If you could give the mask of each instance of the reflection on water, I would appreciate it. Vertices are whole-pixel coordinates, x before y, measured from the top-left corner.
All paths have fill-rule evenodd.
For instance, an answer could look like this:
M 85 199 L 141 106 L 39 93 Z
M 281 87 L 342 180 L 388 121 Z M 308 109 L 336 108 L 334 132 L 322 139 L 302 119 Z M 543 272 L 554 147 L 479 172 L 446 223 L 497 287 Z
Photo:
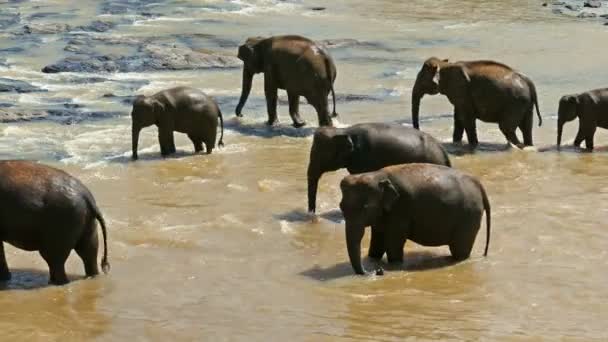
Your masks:
M 0 158 L 36 159 L 68 170 L 91 188 L 108 222 L 110 259 L 114 268 L 108 276 L 83 280 L 82 262 L 72 254 L 66 268 L 74 282 L 64 287 L 47 287 L 47 267 L 39 255 L 6 246 L 7 258 L 15 278 L 0 290 L 2 332 L 7 339 L 194 340 L 339 340 L 402 340 L 407 337 L 434 340 L 553 340 L 558 338 L 605 341 L 607 261 L 608 180 L 608 133 L 598 129 L 595 154 L 571 147 L 578 123 L 566 125 L 561 153 L 555 148 L 557 101 L 561 95 L 604 86 L 608 71 L 600 65 L 607 54 L 603 26 L 559 17 L 537 3 L 521 0 L 499 1 L 336 1 L 329 3 L 272 0 L 238 1 L 66 1 L 24 1 L 0 5 L 0 77 L 19 79 L 45 91 L 0 93 L 0 112 L 39 113 L 35 121 L 0 125 Z M 336 61 L 339 126 L 372 121 L 395 121 L 409 126 L 411 89 L 421 62 L 432 55 L 453 60 L 494 58 L 513 66 L 535 80 L 544 125 L 534 128 L 535 148 L 522 151 L 509 147 L 495 124 L 478 123 L 480 147 L 472 153 L 466 144 L 452 145 L 452 107 L 443 96 L 426 96 L 421 103 L 421 128 L 441 139 L 456 166 L 482 179 L 492 202 L 492 237 L 488 258 L 482 257 L 485 233 L 482 227 L 470 260 L 453 264 L 447 247 L 423 248 L 408 241 L 403 265 L 393 266 L 364 259 L 366 268 L 384 267 L 385 276 L 354 277 L 346 252 L 338 184 L 346 171 L 326 173 L 320 181 L 317 217 L 306 213 L 306 167 L 316 120 L 314 109 L 303 102 L 300 108 L 309 125 L 302 129 L 292 128 L 284 93 L 280 93 L 279 126 L 267 128 L 262 76 L 256 78 L 242 119 L 233 117 L 242 82 L 239 68 L 193 69 L 171 71 L 139 70 L 131 63 L 132 73 L 40 73 L 40 69 L 70 56 L 101 56 L 122 63 L 143 59 L 149 45 L 230 56 L 247 36 L 298 33 L 324 42 Z M 188 138 L 176 133 L 177 155 L 161 159 L 154 127 L 142 130 L 139 162 L 130 162 L 130 102 L 134 94 L 150 94 L 177 84 L 200 88 L 217 98 L 226 119 L 226 147 L 215 149 L 212 155 L 194 154 Z M 369 233 L 363 240 L 363 254 L 369 245 Z M 22 32 L 25 24 L 33 33 Z

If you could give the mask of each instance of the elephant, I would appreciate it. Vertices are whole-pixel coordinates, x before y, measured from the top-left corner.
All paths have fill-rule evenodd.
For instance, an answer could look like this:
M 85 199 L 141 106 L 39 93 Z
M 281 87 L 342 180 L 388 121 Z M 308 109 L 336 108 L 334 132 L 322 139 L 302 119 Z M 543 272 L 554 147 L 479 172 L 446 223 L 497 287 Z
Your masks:
M 238 58 L 244 62 L 242 78 L 242 92 L 235 112 L 238 117 L 242 117 L 242 110 L 250 93 L 253 77 L 257 73 L 264 73 L 264 86 L 268 117 L 268 125 L 274 125 L 278 123 L 277 112 L 277 89 L 285 89 L 288 93 L 289 111 L 294 127 L 303 127 L 306 123 L 299 115 L 299 97 L 304 96 L 317 112 L 319 126 L 333 126 L 332 120 L 328 112 L 328 95 L 331 90 L 333 101 L 333 117 L 337 116 L 335 105 L 335 94 L 333 86 L 337 74 L 333 59 L 325 49 L 308 38 L 294 35 L 267 37 L 250 37 L 238 49 Z
M 477 179 L 458 170 L 440 165 L 421 163 L 412 163 L 385 167 L 377 171 L 347 176 L 340 183 L 342 195 L 340 207 L 345 219 L 345 230 L 347 249 L 352 267 L 357 274 L 367 274 L 361 263 L 360 250 L 365 227 L 371 226 L 371 240 L 368 254 L 370 258 L 380 260 L 386 252 L 389 263 L 401 263 L 403 259 L 403 249 L 407 239 L 424 246 L 434 246 L 449 245 L 452 257 L 459 262 L 469 257 L 479 229 L 483 212 L 486 214 L 486 244 L 483 256 L 487 256 L 490 238 L 491 213 L 490 203 L 484 187 Z
M 132 119 L 132 160 L 138 160 L 138 142 L 140 130 L 145 127 L 156 125 L 158 129 L 158 136 L 162 157 L 176 152 L 173 133 L 175 131 L 187 134 L 193 144 L 196 153 L 202 151 L 204 142 L 207 154 L 211 154 L 216 141 L 218 117 L 221 125 L 221 135 L 217 146 L 223 146 L 223 117 L 220 109 L 214 99 L 198 89 L 181 86 L 164 90 L 150 96 L 138 95 L 134 101 L 131 115 Z
M 65 272 L 64 264 L 73 248 L 83 261 L 86 275 L 92 277 L 100 274 L 97 266 L 98 240 L 95 221 L 99 221 L 102 230 L 104 247 L 101 267 L 104 273 L 108 273 L 110 266 L 108 261 L 106 224 L 93 196 L 87 187 L 74 177 L 59 169 L 28 161 L 5 160 L 0 162 L 0 246 L 0 280 L 7 281 L 11 278 L 5 255 L 3 241 L 27 251 L 38 251 L 49 266 L 50 284 L 61 285 L 69 282 Z
M 415 129 L 394 123 L 362 123 L 345 128 L 323 127 L 317 129 L 313 138 L 307 174 L 308 178 L 308 206 L 309 212 L 314 213 L 316 209 L 316 199 L 318 183 L 323 173 L 345 168 L 352 174 L 374 171 L 386 166 L 405 163 L 427 163 L 443 165 L 450 167 L 451 163 L 447 153 L 438 141 L 430 135 Z
M 474 149 L 478 144 L 475 119 L 479 119 L 485 122 L 498 123 L 500 129 L 508 141 L 520 148 L 533 145 L 532 131 L 533 127 L 533 111 L 535 105 L 540 127 L 542 123 L 542 119 L 539 109 L 535 84 L 526 76 L 501 63 L 489 60 L 465 61 L 450 63 L 447 59 L 441 60 L 435 57 L 431 57 L 425 61 L 417 76 L 412 92 L 412 121 L 415 128 L 419 129 L 419 110 L 421 98 L 426 94 L 434 95 L 440 93 L 446 96 L 454 107 L 454 119 L 453 142 L 460 143 L 466 130 L 469 146 Z M 515 132 L 518 126 L 522 133 L 524 142 L 522 146 Z
M 579 147 L 584 139 L 588 152 L 593 150 L 594 135 L 597 127 L 608 129 L 608 88 L 604 88 L 587 91 L 579 94 L 567 95 L 563 96 L 560 100 L 558 110 L 558 119 L 557 148 L 560 149 L 563 127 L 565 123 L 574 120 L 578 115 L 579 121 L 579 129 L 573 144 Z

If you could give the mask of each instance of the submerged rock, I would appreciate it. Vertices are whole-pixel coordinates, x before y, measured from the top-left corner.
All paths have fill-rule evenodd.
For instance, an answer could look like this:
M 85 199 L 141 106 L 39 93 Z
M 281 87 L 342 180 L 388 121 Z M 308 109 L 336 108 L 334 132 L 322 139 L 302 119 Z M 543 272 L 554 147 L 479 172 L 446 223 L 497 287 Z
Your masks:
M 0 122 L 4 123 L 13 122 L 24 121 L 28 121 L 45 118 L 47 114 L 43 112 L 14 110 L 10 109 L 0 108 Z
M 597 8 L 601 7 L 602 4 L 601 1 L 597 0 L 586 0 L 584 4 L 584 7 L 595 8 Z
M 77 30 L 95 32 L 105 32 L 112 29 L 117 25 L 113 22 L 96 20 L 97 21 L 93 21 L 91 24 L 84 26 L 80 26 L 76 28 Z
M 597 16 L 597 14 L 595 13 L 586 12 L 582 12 L 577 15 L 578 18 L 596 18 Z
M 71 30 L 71 26 L 67 24 L 55 23 L 31 23 L 23 26 L 24 33 L 29 34 L 54 34 L 67 32 Z
M 0 78 L 0 92 L 15 92 L 19 93 L 42 92 L 46 92 L 47 90 L 34 86 L 24 81 L 17 80 L 6 78 Z
M 0 29 L 4 30 L 10 27 L 19 23 L 21 18 L 19 13 L 15 14 L 9 13 L 0 13 Z

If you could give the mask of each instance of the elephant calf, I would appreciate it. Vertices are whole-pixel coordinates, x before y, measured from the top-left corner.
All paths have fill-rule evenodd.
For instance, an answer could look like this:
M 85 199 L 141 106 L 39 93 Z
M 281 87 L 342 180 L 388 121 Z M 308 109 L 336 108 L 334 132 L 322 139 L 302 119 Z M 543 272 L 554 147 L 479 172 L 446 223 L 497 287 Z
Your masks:
M 438 165 L 413 163 L 386 167 L 378 171 L 348 176 L 343 179 L 340 184 L 342 195 L 340 206 L 346 222 L 346 240 L 349 257 L 354 271 L 358 274 L 366 274 L 361 263 L 360 246 L 365 227 L 370 226 L 372 231 L 369 253 L 370 258 L 381 259 L 386 251 L 389 263 L 399 263 L 403 262 L 403 249 L 407 238 L 423 246 L 434 246 L 449 245 L 452 256 L 457 260 L 468 259 L 481 223 L 482 216 L 484 209 L 486 214 L 486 243 L 484 255 L 487 255 L 490 237 L 490 203 L 482 184 L 476 179 L 458 170 Z
M 80 181 L 61 170 L 27 161 L 0 161 L 0 240 L 0 280 L 7 281 L 11 277 L 5 257 L 3 242 L 7 242 L 18 248 L 30 251 L 38 251 L 47 263 L 50 271 L 50 283 L 59 285 L 69 283 L 63 266 L 73 248 L 83 261 L 85 270 L 87 276 L 94 276 L 99 273 L 97 265 L 98 239 L 96 228 L 96 219 L 100 223 L 103 235 L 104 251 L 101 263 L 102 270 L 107 273 L 110 267 L 107 256 L 107 234 L 104 220 L 91 193 Z
M 195 152 L 201 152 L 204 141 L 207 154 L 211 154 L 215 146 L 217 129 L 219 119 L 221 126 L 221 134 L 218 145 L 223 147 L 223 118 L 219 107 L 213 98 L 198 89 L 187 87 L 177 87 L 161 91 L 149 97 L 141 95 L 135 99 L 132 111 L 132 160 L 138 160 L 138 142 L 140 130 L 145 127 L 156 125 L 158 129 L 158 136 L 162 157 L 176 152 L 173 133 L 175 131 L 187 134 L 194 146 Z
M 585 140 L 586 148 L 591 152 L 594 147 L 594 135 L 597 127 L 608 129 L 608 88 L 587 91 L 580 94 L 566 95 L 560 99 L 558 111 L 558 123 L 557 144 L 558 150 L 561 144 L 562 132 L 565 123 L 574 120 L 578 115 L 579 121 L 579 127 L 578 132 L 574 141 L 574 145 L 579 147 L 583 140 Z
M 386 166 L 407 163 L 427 163 L 451 166 L 450 160 L 446 152 L 438 141 L 428 134 L 415 129 L 398 124 L 382 123 L 362 123 L 343 129 L 331 127 L 321 127 L 315 133 L 311 149 L 308 170 L 308 208 L 310 212 L 315 212 L 318 183 L 323 173 L 345 168 L 352 174 L 374 171 Z

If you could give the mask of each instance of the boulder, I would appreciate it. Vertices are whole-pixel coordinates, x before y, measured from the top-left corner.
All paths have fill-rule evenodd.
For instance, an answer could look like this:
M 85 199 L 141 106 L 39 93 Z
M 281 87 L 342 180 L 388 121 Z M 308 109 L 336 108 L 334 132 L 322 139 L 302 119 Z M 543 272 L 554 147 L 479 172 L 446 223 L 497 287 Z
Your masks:
M 42 92 L 46 92 L 47 90 L 34 86 L 24 81 L 17 80 L 6 78 L 0 78 L 0 92 L 14 92 L 19 93 Z

